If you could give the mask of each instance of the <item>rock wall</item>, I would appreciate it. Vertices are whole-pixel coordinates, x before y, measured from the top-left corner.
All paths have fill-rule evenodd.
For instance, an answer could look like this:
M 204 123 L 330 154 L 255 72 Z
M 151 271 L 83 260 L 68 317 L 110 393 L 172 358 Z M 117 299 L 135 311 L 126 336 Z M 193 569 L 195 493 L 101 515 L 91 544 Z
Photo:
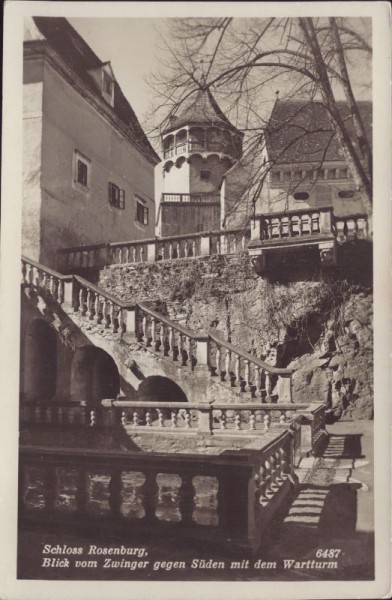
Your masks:
M 275 277 L 259 277 L 254 271 L 247 253 L 228 256 L 218 256 L 128 265 L 114 265 L 100 272 L 99 285 L 122 300 L 148 303 L 164 314 L 195 331 L 215 329 L 227 340 L 270 363 L 295 369 L 293 380 L 294 402 L 326 401 L 335 417 L 360 418 L 373 418 L 373 391 L 372 298 L 369 273 L 364 277 L 363 263 L 351 262 L 357 265 L 358 274 L 350 270 L 350 278 L 344 270 L 323 275 L 311 254 L 296 257 L 295 277 L 291 262 L 281 262 L 279 269 L 274 269 Z

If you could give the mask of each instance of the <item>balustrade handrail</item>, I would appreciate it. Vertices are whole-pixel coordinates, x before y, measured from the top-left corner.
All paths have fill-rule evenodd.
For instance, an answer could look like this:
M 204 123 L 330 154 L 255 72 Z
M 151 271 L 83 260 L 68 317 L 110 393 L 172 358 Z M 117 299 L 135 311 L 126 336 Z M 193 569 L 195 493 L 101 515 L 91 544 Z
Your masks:
M 250 231 L 250 227 L 246 228 L 239 228 L 207 231 L 162 237 L 158 237 L 127 241 L 104 243 L 100 243 L 78 246 L 57 249 L 58 254 L 63 254 L 67 253 L 92 250 L 106 247 L 109 248 L 124 246 L 130 246 L 157 243 L 163 243 L 186 239 L 215 236 L 219 235 L 220 236 L 229 234 L 243 234 Z M 37 262 L 34 266 L 40 266 Z
M 154 318 L 163 323 L 169 327 L 172 327 L 181 333 L 195 340 L 207 339 L 207 334 L 199 333 L 194 332 L 182 326 L 163 315 L 155 311 L 141 302 L 137 306 L 144 312 L 145 312 Z
M 114 304 L 121 308 L 128 309 L 133 309 L 137 306 L 135 303 L 125 302 L 112 295 L 101 288 L 93 284 L 87 280 L 83 278 L 78 275 L 73 275 L 73 279 L 79 282 L 84 287 L 105 298 Z
M 102 406 L 106 407 L 109 405 L 116 408 L 143 408 L 164 409 L 174 409 L 183 410 L 181 409 L 193 410 L 215 408 L 213 401 L 193 403 L 187 402 L 172 402 L 150 401 L 140 401 L 114 399 L 112 400 L 101 400 Z M 226 409 L 227 405 L 225 405 Z
M 333 213 L 333 207 L 329 205 L 323 206 L 318 206 L 314 208 L 310 207 L 305 208 L 291 209 L 277 211 L 273 212 L 263 213 L 257 213 L 254 218 L 262 218 L 266 219 L 273 218 L 288 216 L 313 213 L 321 212 L 325 212 L 325 211 Z
M 24 262 L 39 269 L 44 272 L 63 281 L 71 281 L 74 277 L 72 274 L 64 275 L 48 267 L 44 266 L 40 263 L 23 255 L 21 257 L 22 262 Z
M 333 214 L 332 215 L 334 222 L 342 220 L 353 219 L 357 219 L 362 218 L 367 219 L 368 217 L 367 213 L 363 212 L 361 213 L 353 213 L 341 215 L 337 215 Z
M 228 342 L 224 340 L 211 331 L 209 331 L 208 334 L 211 339 L 221 346 L 222 346 L 234 353 L 251 362 L 262 368 L 270 373 L 277 374 L 283 374 L 290 375 L 293 373 L 293 369 L 281 368 L 275 367 L 265 362 L 251 354 L 247 352 L 242 350 Z

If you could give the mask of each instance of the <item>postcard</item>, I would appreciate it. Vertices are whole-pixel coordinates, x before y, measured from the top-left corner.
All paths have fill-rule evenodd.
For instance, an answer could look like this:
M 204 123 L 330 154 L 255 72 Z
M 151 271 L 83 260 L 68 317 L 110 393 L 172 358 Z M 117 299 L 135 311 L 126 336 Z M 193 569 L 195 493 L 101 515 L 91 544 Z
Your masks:
M 0 596 L 6 600 L 82 597 L 98 599 L 116 598 L 383 598 L 390 594 L 390 275 L 390 9 L 386 2 L 295 3 L 141 2 L 9 2 L 5 4 L 2 263 L 3 481 L 0 508 L 3 530 Z

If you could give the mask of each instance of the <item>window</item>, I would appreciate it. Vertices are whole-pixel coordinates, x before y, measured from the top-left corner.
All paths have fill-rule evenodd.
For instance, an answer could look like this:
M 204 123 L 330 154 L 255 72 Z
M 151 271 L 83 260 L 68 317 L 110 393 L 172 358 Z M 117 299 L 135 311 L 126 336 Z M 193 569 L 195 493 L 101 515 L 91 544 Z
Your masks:
M 145 204 L 144 200 L 137 198 L 136 205 L 136 220 L 144 225 L 148 225 L 149 219 L 149 211 Z
M 309 197 L 309 193 L 305 192 L 296 192 L 298 193 L 294 193 L 293 196 L 295 200 L 308 200 L 310 196 Z
M 275 183 L 279 183 L 280 181 L 280 171 L 272 171 L 272 181 Z
M 354 197 L 354 192 L 351 190 L 342 190 L 338 192 L 338 197 L 344 199 L 349 199 Z
M 110 105 L 113 106 L 114 104 L 114 81 L 112 77 L 104 70 L 102 72 L 102 92 L 103 96 Z
M 109 181 L 108 188 L 108 199 L 110 204 L 115 207 L 119 209 L 125 209 L 125 191 L 113 183 Z
M 91 163 L 89 159 L 81 154 L 79 151 L 75 150 L 74 155 L 74 187 L 80 190 L 89 190 L 90 186 L 90 171 Z
M 339 169 L 339 178 L 343 178 L 344 179 L 348 178 L 348 169 L 346 168 L 343 168 Z
M 210 178 L 210 171 L 202 170 L 200 172 L 200 179 L 206 181 L 208 181 Z

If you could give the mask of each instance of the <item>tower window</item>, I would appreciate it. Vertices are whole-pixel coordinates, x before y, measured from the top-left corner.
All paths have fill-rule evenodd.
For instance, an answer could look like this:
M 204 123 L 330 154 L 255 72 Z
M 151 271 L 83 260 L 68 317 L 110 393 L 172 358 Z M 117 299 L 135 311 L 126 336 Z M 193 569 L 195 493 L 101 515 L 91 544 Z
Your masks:
M 201 170 L 200 173 L 200 179 L 206 181 L 208 181 L 210 178 L 210 171 L 205 170 Z
M 309 197 L 309 193 L 305 192 L 296 192 L 298 193 L 294 193 L 293 196 L 295 200 L 308 200 L 310 196 Z
M 119 188 L 115 183 L 109 182 L 108 187 L 108 200 L 111 205 L 119 209 L 125 209 L 125 191 Z
M 74 156 L 74 182 L 77 188 L 87 190 L 90 188 L 90 170 L 91 164 L 89 159 L 76 150 L 75 149 Z
M 342 190 L 338 192 L 338 197 L 344 199 L 349 199 L 354 197 L 354 192 L 351 190 Z
M 145 202 L 141 199 L 137 198 L 136 203 L 136 220 L 140 223 L 144 225 L 148 225 L 149 219 L 149 210 L 147 206 L 145 206 Z

